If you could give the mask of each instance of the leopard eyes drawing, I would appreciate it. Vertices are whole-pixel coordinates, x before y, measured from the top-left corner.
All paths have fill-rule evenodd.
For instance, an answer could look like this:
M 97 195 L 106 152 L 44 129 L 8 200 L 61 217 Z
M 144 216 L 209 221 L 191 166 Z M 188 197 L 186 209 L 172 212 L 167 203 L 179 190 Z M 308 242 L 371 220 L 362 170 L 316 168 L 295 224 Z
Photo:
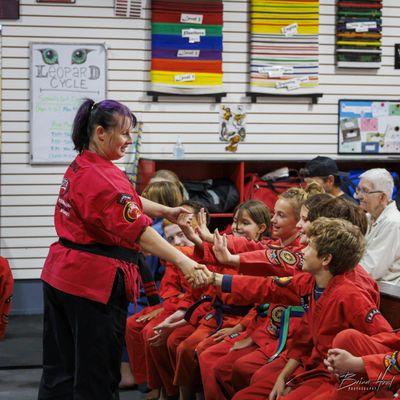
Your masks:
M 41 53 L 44 64 L 51 65 L 59 64 L 59 56 L 57 51 L 51 48 L 45 48 L 43 49 L 38 49 Z M 93 49 L 79 48 L 73 51 L 71 57 L 71 64 L 81 64 L 85 63 L 87 59 L 87 56 Z

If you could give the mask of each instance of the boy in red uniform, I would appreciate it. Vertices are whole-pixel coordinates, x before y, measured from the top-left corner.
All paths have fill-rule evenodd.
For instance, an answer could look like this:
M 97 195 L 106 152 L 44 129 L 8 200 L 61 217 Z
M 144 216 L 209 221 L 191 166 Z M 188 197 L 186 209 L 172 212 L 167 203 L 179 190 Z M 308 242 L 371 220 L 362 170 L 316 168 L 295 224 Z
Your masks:
M 227 276 L 209 272 L 209 278 L 212 284 L 222 287 L 223 291 L 235 294 L 236 303 L 252 301 L 262 302 L 271 301 L 278 303 L 296 304 L 300 297 L 305 313 L 298 332 L 287 352 L 288 361 L 275 383 L 270 381 L 267 375 L 262 386 L 245 389 L 237 393 L 234 399 L 257 399 L 264 398 L 269 394 L 271 400 L 285 394 L 287 399 L 303 399 L 310 395 L 323 383 L 331 379 L 323 364 L 323 360 L 331 346 L 334 336 L 343 329 L 353 328 L 369 334 L 392 331 L 390 326 L 364 291 L 344 275 L 356 266 L 364 250 L 364 239 L 359 229 L 347 221 L 323 218 L 319 218 L 311 224 L 307 232 L 309 243 L 304 252 L 303 272 L 292 277 L 282 278 L 271 277 L 261 278 L 246 276 Z
M 339 381 L 336 385 L 328 384 L 319 390 L 321 400 L 324 396 L 334 399 L 390 399 L 395 398 L 394 394 L 400 389 L 400 332 L 385 332 L 371 336 L 352 329 L 348 329 L 339 333 L 333 341 L 333 349 L 328 350 L 328 357 L 324 362 L 329 371 L 339 375 Z
M 0 340 L 3 340 L 5 338 L 6 330 L 8 323 L 12 297 L 13 291 L 13 285 L 14 283 L 12 273 L 8 261 L 4 258 L 0 256 Z

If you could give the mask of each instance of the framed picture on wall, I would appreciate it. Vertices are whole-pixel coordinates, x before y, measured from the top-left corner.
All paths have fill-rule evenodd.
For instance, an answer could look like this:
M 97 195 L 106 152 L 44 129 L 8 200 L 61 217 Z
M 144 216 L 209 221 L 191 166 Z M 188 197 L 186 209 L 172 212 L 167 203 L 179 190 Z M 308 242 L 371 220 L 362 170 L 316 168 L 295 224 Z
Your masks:
M 390 100 L 339 100 L 338 125 L 338 154 L 393 155 L 400 154 L 400 101 Z

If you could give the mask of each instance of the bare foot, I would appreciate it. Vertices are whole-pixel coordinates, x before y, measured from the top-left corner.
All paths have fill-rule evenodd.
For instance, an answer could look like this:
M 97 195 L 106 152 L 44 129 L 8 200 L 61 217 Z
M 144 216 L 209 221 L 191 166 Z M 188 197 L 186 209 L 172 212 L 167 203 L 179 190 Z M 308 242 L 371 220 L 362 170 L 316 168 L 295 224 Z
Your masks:
M 122 389 L 135 389 L 136 387 L 135 381 L 131 371 L 129 363 L 125 362 L 122 362 L 120 371 L 121 373 L 121 379 L 119 384 L 119 388 Z

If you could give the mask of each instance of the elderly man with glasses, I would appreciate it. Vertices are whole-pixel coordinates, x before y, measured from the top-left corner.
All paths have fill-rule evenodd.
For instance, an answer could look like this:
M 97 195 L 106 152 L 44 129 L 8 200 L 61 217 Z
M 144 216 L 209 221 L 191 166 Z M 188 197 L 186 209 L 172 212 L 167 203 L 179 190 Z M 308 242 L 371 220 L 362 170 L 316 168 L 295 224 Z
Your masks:
M 369 273 L 375 280 L 382 281 L 393 284 L 400 285 L 400 213 L 397 208 L 395 203 L 392 199 L 394 184 L 392 176 L 386 169 L 380 168 L 367 170 L 362 176 L 356 191 L 355 196 L 360 202 L 360 207 L 368 212 L 369 226 L 366 236 L 367 247 L 360 263 Z

